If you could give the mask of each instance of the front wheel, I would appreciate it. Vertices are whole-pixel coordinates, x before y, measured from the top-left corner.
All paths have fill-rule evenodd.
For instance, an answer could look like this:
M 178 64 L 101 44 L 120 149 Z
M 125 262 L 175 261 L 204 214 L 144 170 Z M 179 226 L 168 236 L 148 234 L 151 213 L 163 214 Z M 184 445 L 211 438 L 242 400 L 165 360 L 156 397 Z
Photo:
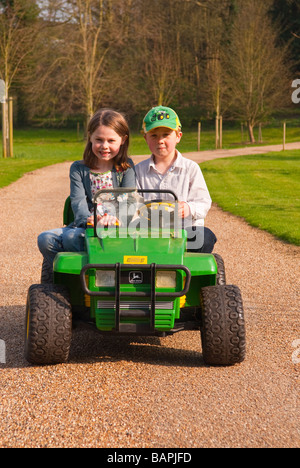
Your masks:
M 246 346 L 245 333 L 245 326 L 243 306 L 241 294 L 239 288 L 233 285 L 216 285 L 202 288 L 200 293 L 201 311 L 201 331 L 203 358 L 206 364 L 211 365 L 222 365 L 227 366 L 242 362 L 245 358 L 245 350 Z
M 213 254 L 215 258 L 215 260 L 217 264 L 217 269 L 216 284 L 219 285 L 224 285 L 226 284 L 226 280 L 225 265 L 222 257 L 218 254 Z
M 72 329 L 72 314 L 70 301 L 68 293 L 65 287 L 59 285 L 49 284 L 42 284 L 38 285 L 32 285 L 29 289 L 27 298 L 26 311 L 25 336 L 25 357 L 27 361 L 33 364 L 52 364 L 66 362 L 68 359 L 71 343 Z

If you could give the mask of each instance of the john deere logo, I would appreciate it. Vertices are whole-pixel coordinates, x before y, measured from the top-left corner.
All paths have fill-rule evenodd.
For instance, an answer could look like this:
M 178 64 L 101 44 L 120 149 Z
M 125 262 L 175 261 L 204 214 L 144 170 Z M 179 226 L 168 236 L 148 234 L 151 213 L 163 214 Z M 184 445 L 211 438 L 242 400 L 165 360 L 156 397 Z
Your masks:
M 129 283 L 132 284 L 139 284 L 143 283 L 143 273 L 139 271 L 134 271 L 129 273 Z
M 151 119 L 152 122 L 155 122 L 157 118 L 158 121 L 166 119 L 170 119 L 170 114 L 168 112 L 164 111 L 161 111 L 157 113 L 154 113 Z

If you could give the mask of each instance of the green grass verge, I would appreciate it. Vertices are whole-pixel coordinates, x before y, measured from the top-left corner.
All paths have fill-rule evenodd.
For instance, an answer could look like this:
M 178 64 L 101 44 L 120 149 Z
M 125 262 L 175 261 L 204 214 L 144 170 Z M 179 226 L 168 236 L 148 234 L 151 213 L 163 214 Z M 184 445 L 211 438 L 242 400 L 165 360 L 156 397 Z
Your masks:
M 238 157 L 214 160 L 200 165 L 207 183 L 212 199 L 223 209 L 243 218 L 251 225 L 266 231 L 283 240 L 296 245 L 300 245 L 300 150 L 259 155 Z
M 64 130 L 40 129 L 15 131 L 14 136 L 14 158 L 10 158 L 4 159 L 0 157 L 0 187 L 6 186 L 20 178 L 25 173 L 32 171 L 39 168 L 66 161 L 70 161 L 82 158 L 84 147 L 84 141 L 77 141 L 77 136 L 75 131 Z

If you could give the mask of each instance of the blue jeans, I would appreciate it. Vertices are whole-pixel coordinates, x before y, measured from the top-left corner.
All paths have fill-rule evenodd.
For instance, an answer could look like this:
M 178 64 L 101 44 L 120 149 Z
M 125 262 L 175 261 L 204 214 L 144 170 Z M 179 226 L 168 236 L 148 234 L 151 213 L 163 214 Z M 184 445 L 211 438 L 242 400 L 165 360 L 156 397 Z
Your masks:
M 72 228 L 68 227 L 64 227 L 44 232 L 38 236 L 38 247 L 44 258 L 51 264 L 52 264 L 57 253 L 62 252 L 79 252 L 85 250 L 85 229 L 76 227 Z M 211 253 L 217 240 L 215 235 L 210 229 L 201 227 L 186 228 L 188 235 L 188 246 L 187 250 L 190 252 Z
M 215 235 L 209 228 L 205 227 L 193 226 L 195 227 L 186 227 L 185 229 L 187 232 L 188 237 L 187 250 L 188 252 L 201 253 L 210 253 L 213 251 L 215 243 L 218 241 Z
M 79 252 L 85 250 L 85 229 L 76 227 L 72 228 L 68 227 L 63 227 L 65 228 L 60 228 L 43 232 L 38 237 L 38 246 L 40 251 L 45 259 L 51 264 L 52 264 L 57 253 L 64 252 Z

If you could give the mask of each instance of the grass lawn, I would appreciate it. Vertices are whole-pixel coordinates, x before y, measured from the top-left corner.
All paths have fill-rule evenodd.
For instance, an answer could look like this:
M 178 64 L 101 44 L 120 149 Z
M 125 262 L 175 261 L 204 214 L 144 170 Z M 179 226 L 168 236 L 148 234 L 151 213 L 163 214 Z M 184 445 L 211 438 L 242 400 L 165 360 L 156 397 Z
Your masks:
M 46 166 L 66 161 L 70 161 L 82 158 L 83 151 L 85 146 L 83 141 L 77 141 L 77 137 L 76 132 L 65 130 L 38 129 L 32 130 L 23 130 L 14 132 L 14 158 L 10 158 L 4 159 L 0 157 L 0 187 L 8 185 L 19 178 L 25 173 Z
M 248 136 L 246 130 L 244 132 L 244 138 L 242 142 L 241 130 L 237 128 L 224 129 L 223 136 L 223 149 L 232 149 L 241 147 L 245 147 L 282 144 L 283 142 L 283 131 L 282 127 L 267 127 L 262 129 L 263 142 L 258 144 L 258 130 L 256 127 L 254 132 L 256 140 L 256 143 L 252 144 L 247 143 Z M 184 152 L 192 152 L 197 151 L 197 131 L 183 128 L 183 135 L 180 143 L 178 146 L 179 151 Z M 215 131 L 212 129 L 205 129 L 204 127 L 201 133 L 201 139 L 200 150 L 215 150 Z M 140 154 L 148 154 L 149 152 L 148 148 L 141 135 L 137 134 L 132 134 L 131 139 L 132 143 L 131 148 L 131 154 L 135 155 Z M 300 121 L 298 127 L 287 126 L 286 142 L 292 143 L 300 141 Z
M 267 231 L 279 238 L 290 243 L 300 245 L 300 150 L 275 153 L 270 153 L 262 155 L 248 156 L 220 159 L 200 164 L 213 200 L 223 209 L 244 218 L 251 225 Z

